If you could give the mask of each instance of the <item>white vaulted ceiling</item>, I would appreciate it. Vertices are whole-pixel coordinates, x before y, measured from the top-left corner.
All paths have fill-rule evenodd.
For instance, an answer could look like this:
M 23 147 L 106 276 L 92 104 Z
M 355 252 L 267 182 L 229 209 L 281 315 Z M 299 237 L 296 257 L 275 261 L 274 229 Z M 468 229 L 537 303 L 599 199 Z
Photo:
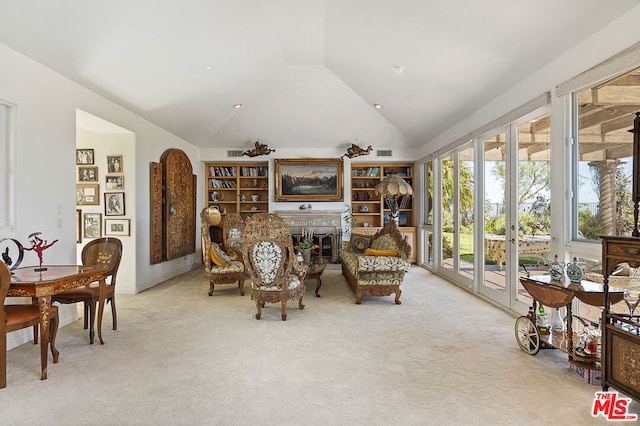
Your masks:
M 202 148 L 247 148 L 256 138 L 275 147 L 341 147 L 357 139 L 365 145 L 419 147 L 581 41 L 639 3 L 635 0 L 375 0 L 121 0 L 98 2 L 76 0 L 0 1 L 0 42 L 126 107 L 155 124 Z M 404 73 L 393 68 L 402 65 Z M 375 110 L 374 102 L 384 106 Z

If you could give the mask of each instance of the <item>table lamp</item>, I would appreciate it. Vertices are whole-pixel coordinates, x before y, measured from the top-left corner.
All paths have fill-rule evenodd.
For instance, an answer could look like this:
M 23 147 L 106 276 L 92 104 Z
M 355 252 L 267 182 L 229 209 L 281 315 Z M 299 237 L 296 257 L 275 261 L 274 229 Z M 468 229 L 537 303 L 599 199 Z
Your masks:
M 410 184 L 396 174 L 389 174 L 375 187 L 375 193 L 384 197 L 385 203 L 389 208 L 391 212 L 391 218 L 395 221 L 397 226 L 399 223 L 399 211 L 398 196 L 409 196 L 414 193 Z
M 211 225 L 209 226 L 214 226 L 218 225 L 221 221 L 221 214 L 217 208 L 211 207 L 207 207 L 203 209 L 202 214 L 203 218 L 207 224 Z

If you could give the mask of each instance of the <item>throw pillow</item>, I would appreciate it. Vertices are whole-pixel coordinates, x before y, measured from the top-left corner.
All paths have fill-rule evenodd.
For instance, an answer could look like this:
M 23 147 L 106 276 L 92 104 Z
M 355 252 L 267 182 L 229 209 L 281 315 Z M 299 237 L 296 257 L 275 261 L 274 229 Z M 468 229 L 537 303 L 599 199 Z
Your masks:
M 232 260 L 216 243 L 212 243 L 210 253 L 211 257 L 211 261 L 216 265 L 222 267 L 228 267 Z
M 372 240 L 372 236 L 370 235 L 356 234 L 352 234 L 351 237 L 349 247 L 349 251 L 356 253 L 364 253 L 366 249 L 370 247 Z
M 394 256 L 392 257 L 398 256 L 398 250 L 378 250 L 370 248 L 369 248 L 365 250 L 364 255 L 367 256 Z
M 396 249 L 397 251 L 398 246 L 394 238 L 390 234 L 385 234 L 375 239 L 371 244 L 371 248 L 378 250 L 391 250 Z

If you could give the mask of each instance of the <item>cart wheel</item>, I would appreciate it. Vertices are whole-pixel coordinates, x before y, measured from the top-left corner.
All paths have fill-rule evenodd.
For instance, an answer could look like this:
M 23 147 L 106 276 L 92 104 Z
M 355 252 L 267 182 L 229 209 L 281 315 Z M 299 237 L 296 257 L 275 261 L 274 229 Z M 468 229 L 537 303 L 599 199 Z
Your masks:
M 539 331 L 533 321 L 528 316 L 521 316 L 516 320 L 515 327 L 515 337 L 522 351 L 530 355 L 536 355 L 539 351 L 541 341 Z

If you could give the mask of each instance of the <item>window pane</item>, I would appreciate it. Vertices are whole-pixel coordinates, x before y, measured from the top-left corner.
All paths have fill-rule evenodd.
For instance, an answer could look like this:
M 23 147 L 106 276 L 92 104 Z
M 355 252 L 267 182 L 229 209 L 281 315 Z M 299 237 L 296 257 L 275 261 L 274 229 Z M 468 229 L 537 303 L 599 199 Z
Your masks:
M 575 94 L 578 114 L 577 173 L 577 235 L 577 239 L 597 240 L 599 235 L 615 235 L 626 236 L 631 235 L 633 220 L 631 193 L 633 134 L 627 131 L 633 127 L 636 110 L 640 112 L 640 68 L 626 74 Z

